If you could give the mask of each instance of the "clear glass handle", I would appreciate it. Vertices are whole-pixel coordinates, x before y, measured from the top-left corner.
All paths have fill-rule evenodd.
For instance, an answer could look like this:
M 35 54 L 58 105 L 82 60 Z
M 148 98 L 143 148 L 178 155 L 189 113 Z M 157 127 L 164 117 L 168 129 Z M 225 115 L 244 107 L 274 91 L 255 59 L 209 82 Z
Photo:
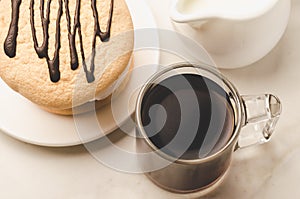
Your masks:
M 257 144 L 261 144 L 269 141 L 274 131 L 274 129 L 281 113 L 281 104 L 279 99 L 273 95 L 269 94 L 263 94 L 265 95 L 250 96 L 250 95 L 246 96 L 242 96 L 244 108 L 244 113 L 245 117 L 244 126 L 241 130 L 236 149 L 246 147 Z

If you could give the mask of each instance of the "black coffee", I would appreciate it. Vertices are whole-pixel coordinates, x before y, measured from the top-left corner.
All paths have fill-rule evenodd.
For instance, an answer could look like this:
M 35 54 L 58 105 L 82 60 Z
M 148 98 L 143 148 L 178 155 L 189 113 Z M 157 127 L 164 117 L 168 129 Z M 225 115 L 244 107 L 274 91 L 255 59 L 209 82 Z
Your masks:
M 234 130 L 234 113 L 227 94 L 218 84 L 207 78 L 199 75 L 189 74 L 171 76 L 160 83 L 151 85 L 150 89 L 146 92 L 142 104 L 141 115 L 142 123 L 145 129 L 147 135 L 155 146 L 164 152 L 176 158 L 187 159 L 195 159 L 202 158 L 214 153 L 222 148 L 229 140 Z

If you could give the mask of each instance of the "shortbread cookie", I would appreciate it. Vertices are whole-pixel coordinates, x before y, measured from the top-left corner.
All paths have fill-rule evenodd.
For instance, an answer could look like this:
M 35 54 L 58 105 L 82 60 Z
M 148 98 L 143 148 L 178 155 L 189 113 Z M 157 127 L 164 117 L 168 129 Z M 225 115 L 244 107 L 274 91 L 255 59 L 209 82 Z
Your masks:
M 0 42 L 3 46 L 0 50 L 0 76 L 10 87 L 28 99 L 47 110 L 58 113 L 65 114 L 65 111 L 84 104 L 93 100 L 105 101 L 116 88 L 114 85 L 118 78 L 129 71 L 133 47 L 133 25 L 129 11 L 124 0 L 92 0 L 88 1 L 76 0 L 14 0 L 8 1 L 0 0 Z

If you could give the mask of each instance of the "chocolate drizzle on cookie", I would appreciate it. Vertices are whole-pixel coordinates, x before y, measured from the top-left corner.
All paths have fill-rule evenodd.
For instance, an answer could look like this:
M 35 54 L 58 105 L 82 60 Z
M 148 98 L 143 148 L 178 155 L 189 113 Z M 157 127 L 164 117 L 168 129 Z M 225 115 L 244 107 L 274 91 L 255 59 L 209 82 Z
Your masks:
M 21 2 L 21 0 L 11 0 L 12 8 L 11 21 L 7 36 L 4 43 L 4 50 L 7 56 L 11 58 L 15 57 L 16 53 L 16 41 L 18 34 L 18 29 L 19 13 Z
M 52 60 L 50 59 L 48 51 L 49 47 L 48 48 L 49 38 L 49 32 L 50 16 L 50 12 L 51 0 L 48 1 L 47 4 L 46 13 L 46 17 L 44 14 L 44 0 L 40 0 L 40 10 L 41 20 L 43 31 L 43 41 L 41 46 L 39 46 L 36 35 L 35 23 L 34 18 L 34 0 L 31 0 L 30 5 L 30 19 L 32 35 L 34 44 L 34 48 L 39 58 L 46 58 L 48 66 L 51 82 L 55 82 L 59 81 L 60 77 L 59 64 L 59 51 L 61 46 L 60 41 L 60 22 L 62 14 L 62 0 L 59 0 L 59 7 L 57 15 L 56 25 L 55 44 L 55 49 L 54 56 Z
M 87 80 L 90 83 L 95 80 L 94 74 L 95 66 L 96 44 L 97 36 L 103 42 L 109 41 L 113 12 L 114 0 L 111 0 L 110 11 L 106 30 L 105 32 L 101 31 L 98 15 L 97 4 L 96 0 L 91 0 L 91 4 L 94 20 L 94 31 L 92 45 L 92 51 L 90 68 L 87 67 L 83 46 L 83 42 L 81 30 L 80 15 L 80 10 L 81 0 L 76 0 L 76 4 L 73 27 L 71 27 L 71 19 L 69 9 L 69 0 L 58 0 L 59 6 L 57 13 L 55 40 L 55 49 L 53 58 L 51 59 L 48 52 L 49 46 L 49 35 L 50 13 L 50 8 L 52 0 L 47 0 L 46 10 L 45 14 L 45 0 L 40 0 L 40 13 L 43 32 L 43 40 L 40 46 L 36 35 L 34 16 L 34 4 L 35 0 L 31 0 L 30 5 L 30 16 L 31 30 L 34 44 L 34 48 L 37 54 L 40 59 L 45 58 L 47 62 L 51 81 L 56 82 L 60 81 L 59 60 L 59 53 L 61 45 L 61 36 L 60 23 L 63 12 L 63 2 L 65 5 L 65 9 L 67 22 L 70 57 L 70 65 L 72 70 L 76 70 L 79 64 L 78 59 L 78 53 L 76 47 L 76 34 L 78 33 L 80 44 L 80 50 L 83 68 L 85 72 Z M 11 0 L 12 4 L 12 11 L 10 27 L 4 44 L 4 50 L 7 56 L 11 58 L 15 57 L 16 53 L 18 30 L 19 13 L 21 2 L 23 0 Z

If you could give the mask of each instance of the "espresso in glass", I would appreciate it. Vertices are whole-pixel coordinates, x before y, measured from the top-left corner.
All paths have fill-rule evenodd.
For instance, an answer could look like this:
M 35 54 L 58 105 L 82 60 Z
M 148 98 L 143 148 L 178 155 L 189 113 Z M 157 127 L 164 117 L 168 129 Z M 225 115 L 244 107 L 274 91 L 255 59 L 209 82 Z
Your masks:
M 158 83 L 152 83 L 150 87 L 145 94 L 142 102 L 141 111 L 141 120 L 146 134 L 154 145 L 161 151 L 173 157 L 183 159 L 191 160 L 204 158 L 219 151 L 230 139 L 234 131 L 235 118 L 234 117 L 234 112 L 227 94 L 220 85 L 208 78 L 197 74 L 179 74 L 167 78 Z

